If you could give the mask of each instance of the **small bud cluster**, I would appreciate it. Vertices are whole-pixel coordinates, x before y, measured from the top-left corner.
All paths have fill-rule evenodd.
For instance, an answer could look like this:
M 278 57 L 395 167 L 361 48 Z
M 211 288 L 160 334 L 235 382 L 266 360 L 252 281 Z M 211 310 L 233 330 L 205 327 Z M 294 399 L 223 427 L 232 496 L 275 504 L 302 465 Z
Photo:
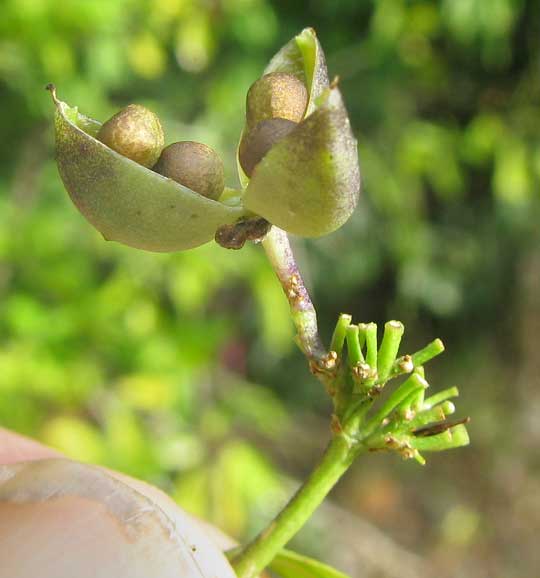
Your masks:
M 439 338 L 412 355 L 397 356 L 404 329 L 403 324 L 397 321 L 386 322 L 380 345 L 377 339 L 377 325 L 373 323 L 353 325 L 351 316 L 343 314 L 339 319 L 334 332 L 330 350 L 336 355 L 340 386 L 335 392 L 334 398 L 336 415 L 345 431 L 365 448 L 371 450 L 390 450 L 398 452 L 405 458 L 414 458 L 423 465 L 425 461 L 420 451 L 440 451 L 468 444 L 468 435 L 464 425 L 469 418 L 455 421 L 446 420 L 455 412 L 455 405 L 449 400 L 459 394 L 457 388 L 453 387 L 427 398 L 424 394 L 429 385 L 425 377 L 424 364 L 445 350 Z M 379 394 L 390 380 L 407 374 L 407 378 L 383 401 L 377 404 Z

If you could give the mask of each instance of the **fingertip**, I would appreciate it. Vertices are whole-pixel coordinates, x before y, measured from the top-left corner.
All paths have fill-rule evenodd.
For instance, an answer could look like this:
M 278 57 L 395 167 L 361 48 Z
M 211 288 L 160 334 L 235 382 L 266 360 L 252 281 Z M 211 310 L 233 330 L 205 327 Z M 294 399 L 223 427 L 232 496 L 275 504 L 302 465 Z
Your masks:
M 234 578 L 234 572 L 223 555 L 193 520 L 174 505 L 166 504 L 167 512 L 156 501 L 106 470 L 65 459 L 46 459 L 0 466 L 0 578 L 32 578 L 38 575 L 42 578 L 116 578 L 120 577 L 143 578 L 150 576 L 157 578 Z
M 19 462 L 44 459 L 61 456 L 58 452 L 24 436 L 17 434 L 5 429 L 0 428 L 0 464 L 11 464 Z

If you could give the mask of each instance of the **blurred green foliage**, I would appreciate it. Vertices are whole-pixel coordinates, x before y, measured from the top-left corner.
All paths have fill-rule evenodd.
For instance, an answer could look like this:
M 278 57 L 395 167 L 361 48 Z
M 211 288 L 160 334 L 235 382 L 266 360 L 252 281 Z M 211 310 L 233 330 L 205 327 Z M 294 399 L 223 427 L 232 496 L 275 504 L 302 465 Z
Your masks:
M 512 500 L 501 456 L 514 457 L 527 477 L 528 449 L 516 459 L 515 448 L 522 428 L 508 435 L 505 393 L 522 372 L 536 377 L 532 349 L 523 348 L 526 319 L 540 319 L 537 277 L 540 164 L 540 3 L 534 0 L 490 0 L 293 2 L 262 0 L 3 0 L 0 22 L 0 425 L 40 438 L 78 459 L 96 461 L 161 485 L 184 505 L 238 536 L 254 530 L 286 494 L 277 463 L 300 475 L 327 433 L 315 416 L 328 414 L 328 405 L 293 344 L 286 303 L 258 247 L 248 247 L 236 254 L 212 245 L 177 255 L 151 255 L 104 242 L 72 207 L 58 177 L 53 159 L 51 103 L 43 85 L 54 81 L 62 99 L 101 121 L 131 101 L 146 104 L 161 116 L 168 141 L 195 139 L 214 146 L 224 158 L 229 185 L 236 185 L 234 150 L 243 121 L 245 93 L 271 55 L 307 24 L 316 28 L 326 51 L 331 75 L 338 74 L 359 143 L 364 185 L 361 206 L 345 228 L 330 237 L 296 245 L 313 291 L 326 337 L 340 310 L 366 320 L 402 319 L 409 329 L 408 350 L 439 334 L 451 346 L 435 375 L 441 388 L 460 381 L 467 412 L 473 415 L 473 448 L 422 472 L 401 464 L 364 466 L 377 484 L 347 484 L 338 497 L 347 507 L 373 519 L 398 539 L 447 569 L 443 576 L 529 575 L 537 552 L 527 524 L 505 537 L 490 523 L 509 514 L 499 503 Z M 425 512 L 407 510 L 402 486 L 412 481 Z M 460 468 L 467 468 L 472 483 L 456 482 Z M 517 425 L 527 418 L 518 404 L 512 418 Z M 491 563 L 479 566 L 478 549 L 491 555 Z M 397 523 L 407 513 L 407 531 Z M 299 449 L 297 431 L 307 438 Z M 487 482 L 483 467 L 494 472 Z

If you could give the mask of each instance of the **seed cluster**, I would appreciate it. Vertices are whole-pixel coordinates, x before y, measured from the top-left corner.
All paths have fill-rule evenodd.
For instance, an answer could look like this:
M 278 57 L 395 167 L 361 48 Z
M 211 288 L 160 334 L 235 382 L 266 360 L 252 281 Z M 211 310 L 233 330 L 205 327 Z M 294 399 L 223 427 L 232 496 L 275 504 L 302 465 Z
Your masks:
M 224 190 L 224 171 L 223 164 L 218 154 L 209 146 L 191 141 L 176 142 L 164 148 L 164 133 L 157 115 L 141 105 L 131 104 L 106 121 L 99 130 L 97 138 L 106 145 L 120 154 L 175 181 L 197 193 L 210 199 L 217 200 Z
M 239 147 L 239 156 L 240 164 L 246 175 L 251 177 L 256 167 L 273 146 L 285 138 L 303 118 L 307 107 L 308 95 L 305 85 L 293 74 L 278 72 L 266 74 L 256 81 L 249 89 L 246 100 L 246 128 Z
M 224 189 L 224 170 L 222 161 L 215 151 L 206 145 L 191 141 L 182 141 L 171 144 L 164 148 L 164 133 L 157 115 L 143 106 L 132 103 L 105 122 L 99 130 L 97 139 L 120 154 L 175 181 L 208 198 L 218 200 Z M 307 107 L 308 94 L 305 86 L 294 74 L 275 72 L 263 76 L 250 87 L 246 100 L 246 127 L 239 149 L 240 164 L 246 175 L 251 177 L 256 167 L 273 146 L 285 138 L 303 118 Z

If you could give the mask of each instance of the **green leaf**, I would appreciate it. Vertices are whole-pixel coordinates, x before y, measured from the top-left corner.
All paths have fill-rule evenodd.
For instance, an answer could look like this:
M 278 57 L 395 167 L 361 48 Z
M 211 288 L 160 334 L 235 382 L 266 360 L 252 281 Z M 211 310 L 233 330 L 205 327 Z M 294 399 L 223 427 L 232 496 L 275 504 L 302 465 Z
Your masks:
M 285 549 L 283 549 L 276 557 L 270 565 L 270 569 L 283 578 L 349 578 L 347 575 L 325 564 L 316 560 Z
M 55 121 L 56 133 L 57 161 L 60 175 L 73 202 L 90 223 L 108 240 L 117 241 L 132 247 L 159 252 L 177 251 L 196 247 L 213 239 L 216 231 L 220 226 L 236 222 L 244 213 L 242 208 L 211 200 L 120 155 L 94 138 L 101 124 L 80 114 L 77 110 L 58 100 L 53 93 L 56 109 Z
M 356 141 L 352 133 L 348 117 L 338 87 L 332 86 L 322 95 L 314 112 L 305 118 L 290 134 L 271 149 L 257 166 L 247 187 L 244 197 L 244 207 L 288 232 L 304 237 L 317 237 L 334 231 L 346 222 L 356 207 L 360 185 L 360 176 Z

